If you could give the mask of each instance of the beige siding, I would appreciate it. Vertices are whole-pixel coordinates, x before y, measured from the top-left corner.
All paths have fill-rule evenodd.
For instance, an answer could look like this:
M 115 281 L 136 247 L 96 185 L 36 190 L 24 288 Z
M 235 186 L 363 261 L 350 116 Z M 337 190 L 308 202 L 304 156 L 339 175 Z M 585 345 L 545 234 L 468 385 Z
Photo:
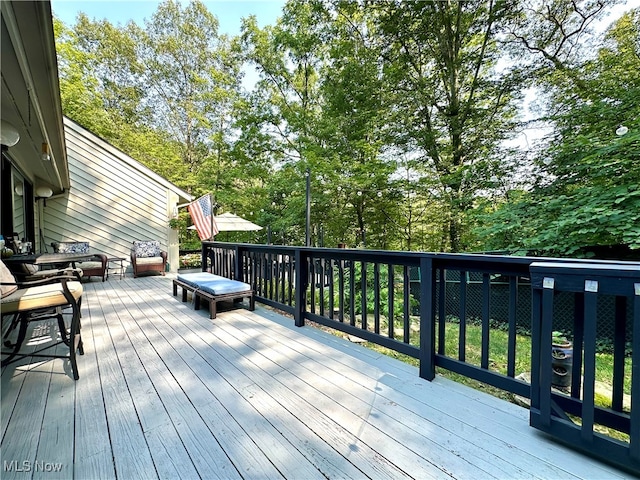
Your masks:
M 150 239 L 160 241 L 162 249 L 170 253 L 169 263 L 174 271 L 178 267 L 177 250 L 168 222 L 174 205 L 189 199 L 187 194 L 103 140 L 65 118 L 65 132 L 71 184 L 71 190 L 47 200 L 44 213 L 45 221 L 44 235 L 47 246 L 54 241 L 66 240 L 89 241 L 93 252 L 100 252 L 112 257 L 124 257 L 128 259 L 132 241 Z

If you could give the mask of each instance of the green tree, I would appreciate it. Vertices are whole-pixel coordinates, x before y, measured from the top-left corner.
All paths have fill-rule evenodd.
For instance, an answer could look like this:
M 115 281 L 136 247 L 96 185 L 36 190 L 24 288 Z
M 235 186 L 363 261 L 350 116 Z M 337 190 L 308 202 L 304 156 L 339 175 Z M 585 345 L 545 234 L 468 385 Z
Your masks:
M 513 202 L 507 203 L 486 218 L 488 227 L 482 229 L 482 234 L 493 246 L 537 250 L 559 255 L 590 255 L 588 246 L 605 245 L 625 245 L 632 249 L 640 249 L 640 80 L 637 74 L 640 69 L 640 10 L 636 9 L 623 16 L 605 35 L 604 42 L 594 58 L 583 62 L 577 71 L 557 72 L 548 84 L 551 100 L 550 111 L 557 112 L 550 117 L 555 126 L 547 147 L 538 160 L 539 178 L 530 194 L 522 194 Z M 621 136 L 624 130 L 617 130 L 621 124 L 629 131 Z
M 442 212 L 446 222 L 446 250 L 459 251 L 467 248 L 466 233 L 466 215 L 473 207 L 475 193 L 486 187 L 488 179 L 505 171 L 499 146 L 515 125 L 515 101 L 520 85 L 510 68 L 497 68 L 500 55 L 498 39 L 503 23 L 509 18 L 513 2 L 476 0 L 465 2 L 376 2 L 374 15 L 379 29 L 382 55 L 381 63 L 387 87 L 393 96 L 393 117 L 390 123 L 393 143 L 402 151 L 410 154 L 424 181 L 431 186 L 433 200 L 444 207 Z
M 168 0 L 160 5 L 143 30 L 137 33 L 138 43 L 137 47 L 142 83 L 146 89 L 146 102 L 154 107 L 150 112 L 154 124 L 164 131 L 168 132 L 179 148 L 183 164 L 187 166 L 188 187 L 197 194 L 209 190 L 216 194 L 228 180 L 224 178 L 224 171 L 231 162 L 230 153 L 232 148 L 233 124 L 232 115 L 233 105 L 238 96 L 240 77 L 239 57 L 226 36 L 218 34 L 218 22 L 201 1 L 192 1 L 184 7 L 179 2 Z
M 149 110 L 145 105 L 145 90 L 140 80 L 140 70 L 135 49 L 138 29 L 132 23 L 118 29 L 106 21 L 91 21 L 85 14 L 80 14 L 73 28 L 69 28 L 56 19 L 55 28 L 60 74 L 60 85 L 63 113 L 170 180 L 184 187 L 184 183 L 180 181 L 185 175 L 181 172 L 177 146 L 162 130 L 149 121 Z

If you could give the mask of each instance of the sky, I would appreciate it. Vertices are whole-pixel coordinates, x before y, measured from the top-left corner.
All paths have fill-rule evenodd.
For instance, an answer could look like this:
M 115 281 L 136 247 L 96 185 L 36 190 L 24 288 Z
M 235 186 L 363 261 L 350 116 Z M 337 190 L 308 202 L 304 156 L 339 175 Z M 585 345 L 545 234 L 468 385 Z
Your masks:
M 142 27 L 145 19 L 149 20 L 161 2 L 154 0 L 81 0 L 51 0 L 52 9 L 55 16 L 69 26 L 73 25 L 79 12 L 84 12 L 91 20 L 101 20 L 106 19 L 114 25 L 124 25 L 131 20 Z M 255 15 L 260 27 L 274 24 L 279 15 L 286 0 L 204 0 L 203 2 L 211 13 L 219 19 L 219 33 L 234 35 L 240 34 L 241 19 L 250 15 Z
M 74 24 L 77 14 L 81 11 L 87 14 L 89 18 L 99 20 L 106 19 L 115 25 L 120 24 L 125 25 L 130 19 L 142 27 L 145 19 L 149 19 L 155 11 L 160 1 L 154 0 L 51 0 L 52 9 L 55 15 L 68 25 Z M 256 15 L 260 27 L 273 24 L 279 15 L 286 0 L 204 0 L 203 2 L 207 7 L 218 19 L 220 23 L 220 33 L 235 35 L 240 33 L 241 18 L 251 15 Z M 615 7 L 612 13 L 602 24 L 607 25 L 624 11 L 640 6 L 640 0 L 626 0 L 623 4 Z

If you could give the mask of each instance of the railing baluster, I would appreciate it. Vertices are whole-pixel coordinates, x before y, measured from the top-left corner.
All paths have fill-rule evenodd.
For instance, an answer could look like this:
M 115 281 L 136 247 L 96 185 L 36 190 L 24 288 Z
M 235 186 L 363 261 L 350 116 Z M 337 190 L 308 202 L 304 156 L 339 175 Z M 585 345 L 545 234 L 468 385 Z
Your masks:
M 329 259 L 329 270 L 330 274 L 328 275 L 329 285 L 329 303 L 328 307 L 329 311 L 329 318 L 333 320 L 334 318 L 334 308 L 335 310 L 334 301 L 334 274 L 335 276 L 334 267 L 334 263 L 333 259 Z
M 630 458 L 636 462 L 640 462 L 640 349 L 634 348 L 632 351 L 632 373 L 631 396 L 630 431 Z M 640 283 L 635 283 L 634 286 L 632 332 L 633 330 L 633 345 L 640 345 Z
M 583 390 L 582 419 L 581 438 L 586 441 L 591 442 L 593 438 L 594 416 L 595 384 L 596 364 L 595 365 L 596 353 L 596 333 L 597 311 L 597 296 L 598 282 L 587 280 L 584 304 L 584 309 L 585 313 L 584 320 L 585 327 L 584 344 L 584 367 Z
M 350 298 L 349 302 L 350 306 L 350 325 L 355 327 L 355 293 L 356 289 L 355 282 L 355 261 L 351 259 L 350 264 Z
M 274 300 L 278 301 L 280 293 L 280 255 L 276 254 L 275 257 L 272 268 L 275 281 L 275 287 Z
M 465 362 L 466 346 L 466 321 L 467 299 L 467 272 L 463 270 L 459 271 L 460 278 L 459 282 L 460 294 L 459 317 L 459 327 L 458 350 L 458 360 Z
M 615 310 L 614 343 L 613 374 L 612 409 L 621 412 L 623 408 L 625 359 L 626 329 L 627 297 L 619 296 L 615 296 Z
M 374 267 L 374 331 L 377 335 L 380 333 L 380 264 L 375 262 Z
M 339 316 L 338 320 L 342 323 L 344 322 L 344 309 L 345 305 L 344 298 L 345 293 L 344 264 L 344 260 L 339 260 L 337 264 L 338 266 L 339 295 L 338 299 L 339 303 Z
M 394 300 L 395 278 L 395 267 L 391 264 L 387 264 L 388 272 L 388 338 L 394 338 L 394 324 L 395 320 L 394 315 Z
M 409 344 L 410 342 L 410 280 L 409 267 L 405 265 L 403 269 L 403 337 L 403 342 Z
M 582 352 L 584 347 L 584 292 L 576 292 L 574 296 L 574 331 L 573 352 Z M 571 394 L 572 398 L 581 398 L 582 384 L 582 355 L 573 355 Z
M 446 322 L 446 270 L 443 268 L 439 268 L 439 282 L 438 305 L 438 354 L 443 355 L 445 354 L 445 344 Z
M 481 367 L 485 369 L 489 369 L 489 343 L 490 321 L 490 275 L 487 273 L 483 273 L 482 298 L 483 296 L 482 307 L 482 322 L 481 345 Z
M 320 279 L 318 291 L 318 295 L 320 303 L 320 315 L 324 316 L 324 299 L 325 281 L 326 263 L 323 257 L 320 260 L 320 275 L 318 275 L 319 280 Z
M 509 296 L 508 317 L 509 327 L 508 331 L 507 376 L 511 377 L 515 377 L 516 349 L 517 317 L 517 300 L 518 292 L 517 277 L 513 275 L 509 277 Z
M 310 280 L 310 306 L 309 311 L 316 314 L 316 282 L 317 284 L 316 264 L 315 260 L 311 257 L 309 257 L 309 264 L 310 272 L 309 270 Z
M 367 263 L 362 261 L 361 274 L 361 313 L 362 311 L 361 320 L 361 328 L 366 331 L 368 329 L 367 318 L 368 314 L 367 295 Z
M 288 305 L 291 306 L 293 305 L 293 286 L 295 275 L 295 268 L 294 266 L 295 262 L 291 255 L 287 255 L 288 261 Z

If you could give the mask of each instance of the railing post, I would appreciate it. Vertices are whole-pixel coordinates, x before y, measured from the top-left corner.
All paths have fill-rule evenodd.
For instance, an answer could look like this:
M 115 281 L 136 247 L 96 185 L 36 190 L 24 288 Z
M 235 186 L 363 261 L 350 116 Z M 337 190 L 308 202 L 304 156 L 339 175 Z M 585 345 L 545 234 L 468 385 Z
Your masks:
M 435 297 L 436 290 L 435 279 L 435 271 L 433 267 L 433 259 L 424 255 L 420 260 L 421 283 L 420 284 L 420 341 L 419 364 L 419 373 L 420 377 L 430 381 L 435 378 Z
M 207 266 L 208 260 L 207 249 L 204 243 L 205 242 L 202 242 L 201 247 L 201 268 L 203 272 L 207 272 Z
M 308 255 L 303 255 L 302 250 L 298 248 L 295 251 L 295 297 L 294 316 L 295 326 L 300 327 L 305 326 L 304 315 L 306 309 L 306 293 L 308 282 Z
M 241 268 L 241 250 L 239 245 L 234 246 L 234 276 L 233 278 L 238 281 L 243 281 L 243 278 Z

